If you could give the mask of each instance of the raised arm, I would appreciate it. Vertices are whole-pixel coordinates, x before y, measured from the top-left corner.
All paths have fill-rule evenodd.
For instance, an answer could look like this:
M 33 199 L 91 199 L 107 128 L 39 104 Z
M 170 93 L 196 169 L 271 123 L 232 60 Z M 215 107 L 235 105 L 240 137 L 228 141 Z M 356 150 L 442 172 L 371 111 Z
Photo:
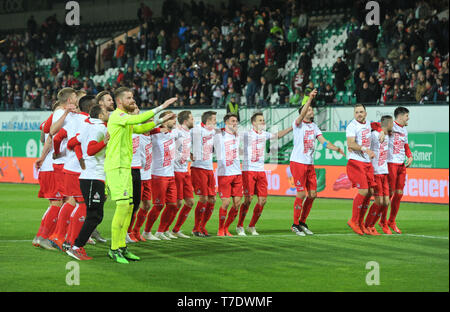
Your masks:
M 277 138 L 279 139 L 283 137 L 293 130 L 292 126 L 288 128 L 280 131 L 277 134 Z
M 174 117 L 175 114 L 172 113 L 165 116 L 161 119 L 159 120 L 146 123 L 133 126 L 133 133 L 140 134 L 142 134 L 148 132 L 157 126 Z
M 174 98 L 169 99 L 163 103 L 163 104 L 156 108 L 139 115 L 130 115 L 127 119 L 126 124 L 129 125 L 136 125 L 144 123 L 148 120 L 153 117 L 161 111 L 167 108 L 168 106 L 177 101 L 177 97 L 172 97 Z M 154 123 L 153 125 L 154 126 L 149 129 L 143 132 L 134 132 L 137 133 L 143 133 L 147 132 L 153 128 L 158 123 Z M 152 122 L 151 122 L 147 124 L 152 124 Z M 148 126 L 144 128 L 146 129 Z
M 309 97 L 299 116 L 296 120 L 296 125 L 299 125 L 305 117 L 307 113 L 307 111 L 310 106 L 312 102 L 312 101 L 317 94 L 317 90 L 315 88 L 314 90 L 310 92 Z

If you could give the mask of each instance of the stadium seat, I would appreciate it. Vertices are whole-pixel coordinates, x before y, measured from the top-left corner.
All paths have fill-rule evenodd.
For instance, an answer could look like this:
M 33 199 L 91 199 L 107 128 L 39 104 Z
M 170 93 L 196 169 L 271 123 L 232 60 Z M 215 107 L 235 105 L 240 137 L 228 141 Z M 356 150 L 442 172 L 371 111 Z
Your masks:
M 343 104 L 344 100 L 344 91 L 339 91 L 336 95 L 336 99 L 338 104 Z

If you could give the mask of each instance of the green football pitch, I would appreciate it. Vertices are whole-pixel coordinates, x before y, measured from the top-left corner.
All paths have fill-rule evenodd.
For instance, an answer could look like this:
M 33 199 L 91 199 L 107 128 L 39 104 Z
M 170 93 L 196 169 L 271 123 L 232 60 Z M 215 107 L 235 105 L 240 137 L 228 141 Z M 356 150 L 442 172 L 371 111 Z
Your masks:
M 405 233 L 401 235 L 357 236 L 345 225 L 351 214 L 351 200 L 316 199 L 307 223 L 315 235 L 300 238 L 291 232 L 293 198 L 283 197 L 270 197 L 257 226 L 260 236 L 234 237 L 217 237 L 219 198 L 214 213 L 207 227 L 212 236 L 208 238 L 175 239 L 170 241 L 142 242 L 130 246 L 130 250 L 141 257 L 141 261 L 123 265 L 112 262 L 107 256 L 108 244 L 87 245 L 86 250 L 94 260 L 79 262 L 79 285 L 67 285 L 66 277 L 73 273 L 69 262 L 75 260 L 61 252 L 45 250 L 31 246 L 31 242 L 39 226 L 40 219 L 47 206 L 46 200 L 36 199 L 38 185 L 0 184 L 0 291 L 153 291 L 157 292 L 252 291 L 276 292 L 337 291 L 449 291 L 449 205 L 402 203 L 398 217 L 398 225 Z M 103 236 L 109 238 L 113 207 L 109 200 L 105 207 L 105 217 L 99 229 Z M 193 223 L 193 211 L 184 226 L 184 233 L 190 233 Z M 368 285 L 367 280 L 372 281 L 378 276 L 379 284 Z M 251 220 L 251 209 L 245 225 Z M 234 233 L 235 222 L 229 229 Z

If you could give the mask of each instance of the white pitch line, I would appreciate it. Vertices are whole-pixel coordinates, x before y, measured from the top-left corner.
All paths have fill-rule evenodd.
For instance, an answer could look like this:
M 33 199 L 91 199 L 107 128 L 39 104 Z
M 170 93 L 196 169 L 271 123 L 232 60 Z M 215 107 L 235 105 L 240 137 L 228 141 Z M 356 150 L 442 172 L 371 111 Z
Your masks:
M 443 236 L 437 236 L 425 235 L 406 233 L 404 234 L 399 234 L 387 235 L 383 234 L 380 236 L 389 237 L 401 237 L 406 236 L 423 238 L 449 240 L 449 237 Z M 258 236 L 248 235 L 243 239 L 251 237 L 253 238 L 258 237 L 262 238 L 267 237 L 267 238 L 272 237 L 298 237 L 293 234 L 270 234 L 268 235 L 260 235 Z M 326 234 L 315 234 L 311 236 L 316 237 L 340 236 L 353 236 L 357 237 L 357 235 L 352 233 L 328 233 Z M 13 243 L 32 242 L 32 240 L 0 240 L 0 243 Z M 230 237 L 224 237 L 213 236 L 205 238 L 205 240 L 217 238 L 218 239 L 230 239 Z M 231 238 L 239 238 L 241 237 L 236 235 Z M 106 239 L 110 241 L 110 237 Z M 307 236 L 302 239 L 304 239 L 309 236 Z

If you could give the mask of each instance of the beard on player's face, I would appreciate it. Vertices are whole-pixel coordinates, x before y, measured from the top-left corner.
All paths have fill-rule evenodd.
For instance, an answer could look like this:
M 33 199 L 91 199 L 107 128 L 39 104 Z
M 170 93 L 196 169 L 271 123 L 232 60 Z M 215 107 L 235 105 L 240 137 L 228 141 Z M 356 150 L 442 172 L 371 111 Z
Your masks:
M 359 122 L 364 122 L 366 117 L 366 114 L 364 113 L 356 113 L 355 115 L 355 119 Z
M 171 130 L 175 127 L 176 123 L 176 119 L 174 118 L 169 120 L 168 120 L 162 124 L 162 126 L 170 130 Z

